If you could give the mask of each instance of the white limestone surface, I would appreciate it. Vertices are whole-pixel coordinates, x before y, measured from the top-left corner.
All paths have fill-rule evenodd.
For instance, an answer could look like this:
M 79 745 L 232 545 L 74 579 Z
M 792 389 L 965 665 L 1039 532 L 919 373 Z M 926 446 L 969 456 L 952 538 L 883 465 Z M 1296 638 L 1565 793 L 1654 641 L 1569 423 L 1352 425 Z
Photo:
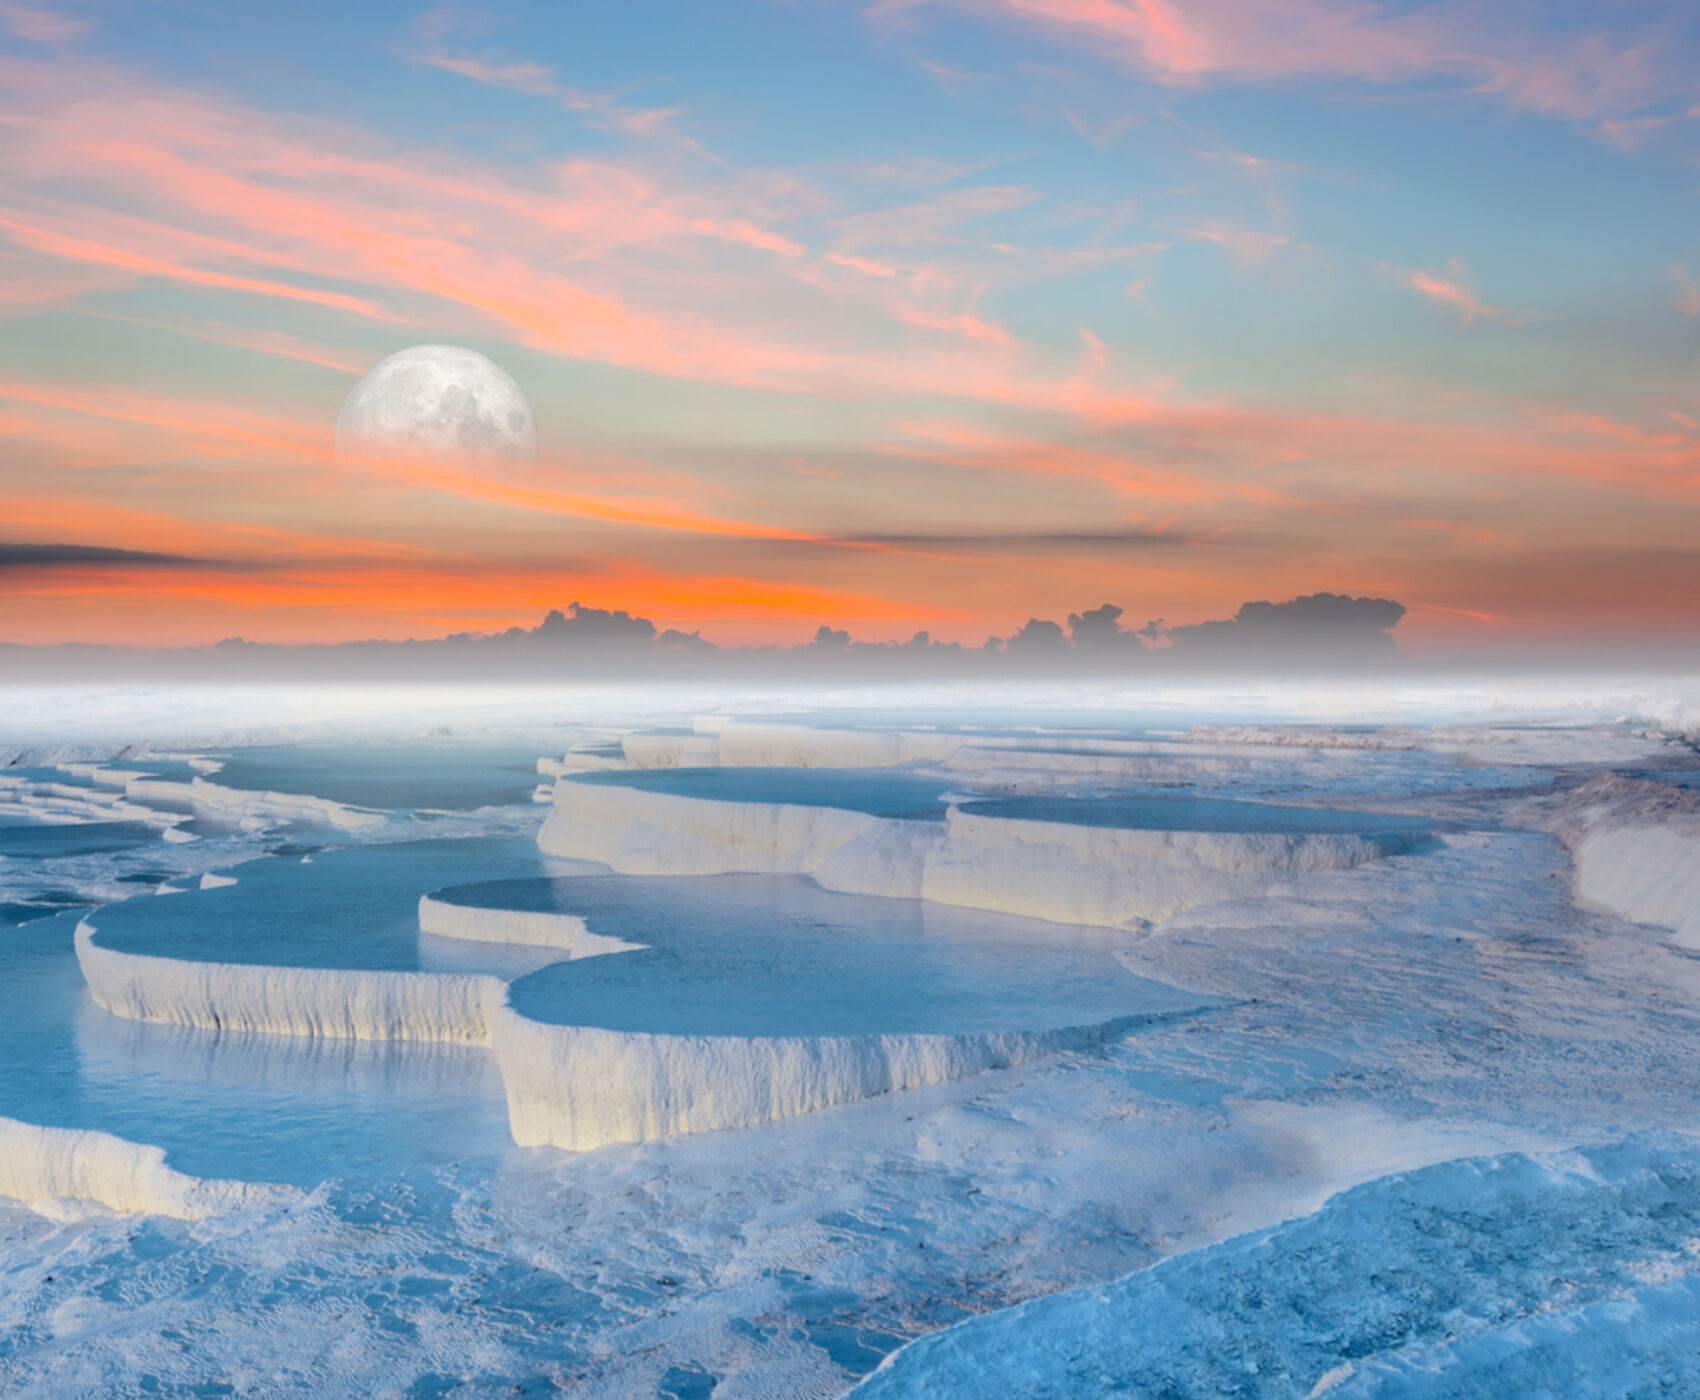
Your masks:
M 1611 910 L 1634 922 L 1669 927 L 1677 944 L 1700 949 L 1700 827 L 1632 826 L 1592 830 L 1574 845 L 1577 893 L 1588 903 Z
M 1228 833 L 1107 828 L 987 816 L 952 807 L 947 816 L 948 839 L 930 853 L 923 872 L 922 897 L 935 902 L 1077 924 L 1122 927 L 1159 923 L 1193 907 L 1260 895 L 1274 886 L 1315 871 L 1348 869 L 1410 848 L 1411 838 L 1394 835 Z
M 947 772 L 970 774 L 979 782 L 1008 784 L 1025 788 L 1078 782 L 1087 778 L 1139 783 L 1184 783 L 1194 781 L 1202 774 L 1213 774 L 1247 766 L 1246 760 L 1203 755 L 1142 752 L 1073 752 L 1048 749 L 966 746 L 954 751 L 941 765 Z
M 602 862 L 620 873 L 646 875 L 703 875 L 729 873 L 785 873 L 814 875 L 823 886 L 843 892 L 920 897 L 926 852 L 944 836 L 940 823 L 893 820 L 847 810 L 773 803 L 733 802 L 683 797 L 614 785 L 566 782 L 557 782 L 554 808 L 539 834 L 539 845 L 546 853 Z
M 504 1082 L 514 1142 L 578 1150 L 777 1121 L 877 1095 L 1026 1063 L 1061 1050 L 1085 1049 L 1114 1037 L 1143 1016 L 1061 1029 L 949 1035 L 908 1034 L 854 1037 L 676 1036 L 542 1023 L 523 1016 L 508 1005 L 505 983 L 493 976 L 287 968 L 185 961 L 102 948 L 86 920 L 77 930 L 76 953 L 96 1002 L 126 1018 L 208 1028 L 364 1039 L 428 1040 L 486 1044 L 495 1055 Z M 461 928 L 498 927 L 506 911 L 462 910 Z
M 952 808 L 944 824 L 890 819 L 830 808 L 722 801 L 567 781 L 556 784 L 555 807 L 537 838 L 548 854 L 599 861 L 625 874 L 803 873 L 840 892 L 891 895 L 1062 922 L 1133 928 L 1161 921 L 1191 907 L 1254 895 L 1311 871 L 1345 869 L 1412 848 L 1413 837 L 1389 836 L 1138 831 L 983 816 Z
M 195 1177 L 168 1167 L 163 1149 L 100 1132 L 39 1126 L 0 1116 L 0 1194 L 38 1208 L 66 1201 L 90 1202 L 117 1212 L 162 1215 L 188 1220 L 201 1219 L 220 1212 L 283 1203 L 300 1195 L 292 1187 Z
M 719 761 L 723 766 L 752 767 L 880 768 L 918 762 L 937 762 L 946 759 L 966 743 L 962 736 L 948 733 L 836 729 L 752 721 L 736 721 L 725 724 L 719 732 Z
M 624 770 L 628 765 L 624 758 L 575 751 L 567 754 L 561 758 L 541 757 L 537 760 L 536 769 L 540 776 L 554 778 L 578 772 L 595 771 Z
M 912 1034 L 846 1037 L 759 1037 L 663 1035 L 539 1023 L 504 1005 L 496 1011 L 492 1040 L 507 1094 L 511 1132 L 519 1145 L 588 1150 L 614 1143 L 639 1142 L 778 1121 L 894 1091 L 914 1088 L 1026 1063 L 1057 1052 L 1099 1045 L 1143 1018 L 1126 1018 L 1098 1025 L 1039 1031 L 945 1035 Z
M 129 779 L 123 786 L 127 796 L 138 801 L 162 801 L 188 803 L 198 812 L 235 821 L 253 817 L 321 823 L 349 830 L 365 830 L 384 824 L 384 814 L 321 797 L 266 791 L 249 791 L 212 783 L 199 776 L 188 782 L 143 776 Z
M 550 912 L 496 909 L 459 905 L 427 894 L 420 899 L 418 916 L 421 932 L 461 940 L 542 947 L 559 950 L 570 960 L 636 949 L 644 946 L 590 931 L 581 916 Z
M 374 1040 L 407 1040 L 482 1043 L 488 1040 L 491 1011 L 506 989 L 503 980 L 490 975 L 286 967 L 183 960 L 101 947 L 93 925 L 84 920 L 75 931 L 75 948 L 83 976 L 96 1002 L 106 1011 L 131 1019 L 214 1029 Z
M 644 769 L 713 766 L 721 763 L 719 742 L 714 736 L 641 733 L 624 735 L 621 742 L 627 765 L 634 769 Z
M 1561 830 L 1573 855 L 1575 890 L 1581 900 L 1634 922 L 1670 928 L 1679 945 L 1700 949 L 1700 790 L 1610 774 L 1575 791 Z

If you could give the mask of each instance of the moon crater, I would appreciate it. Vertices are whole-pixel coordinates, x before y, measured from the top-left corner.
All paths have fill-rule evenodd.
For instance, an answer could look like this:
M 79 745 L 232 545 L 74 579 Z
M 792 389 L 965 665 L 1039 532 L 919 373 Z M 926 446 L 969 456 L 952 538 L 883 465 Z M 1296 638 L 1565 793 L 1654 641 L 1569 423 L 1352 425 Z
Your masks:
M 420 345 L 401 350 L 378 362 L 359 379 L 347 395 L 337 420 L 335 443 L 338 455 L 345 458 L 420 458 L 455 465 L 496 467 L 532 464 L 537 456 L 537 430 L 530 404 L 517 382 L 490 359 L 474 350 L 448 345 Z

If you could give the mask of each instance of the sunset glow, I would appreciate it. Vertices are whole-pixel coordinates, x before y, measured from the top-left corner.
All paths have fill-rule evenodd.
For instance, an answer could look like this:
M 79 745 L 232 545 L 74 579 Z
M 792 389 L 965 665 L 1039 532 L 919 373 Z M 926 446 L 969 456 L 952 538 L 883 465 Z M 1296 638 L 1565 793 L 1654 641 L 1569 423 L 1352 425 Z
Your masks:
M 576 599 L 726 642 L 800 642 L 823 623 L 874 641 L 922 630 L 967 643 L 1111 600 L 1132 624 L 1229 616 L 1242 601 L 1334 590 L 1402 600 L 1406 650 L 1620 636 L 1691 637 L 1700 627 L 1699 27 L 1681 5 L 1352 5 L 1332 0 L 867 0 L 854 4 L 620 7 L 498 12 L 347 6 L 259 39 L 237 12 L 0 6 L 0 401 L 7 544 L 68 547 L 0 560 L 0 641 L 156 644 L 421 637 L 526 625 Z M 337 459 L 333 425 L 356 375 L 402 346 L 442 341 L 477 348 L 520 382 L 538 419 L 537 466 L 500 478 L 434 463 Z

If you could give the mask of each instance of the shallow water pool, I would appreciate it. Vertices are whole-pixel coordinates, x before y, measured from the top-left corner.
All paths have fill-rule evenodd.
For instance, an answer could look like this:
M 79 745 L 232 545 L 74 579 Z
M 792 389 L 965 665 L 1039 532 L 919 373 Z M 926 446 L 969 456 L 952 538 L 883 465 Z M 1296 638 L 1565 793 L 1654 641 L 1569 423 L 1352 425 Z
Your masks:
M 512 1147 L 498 1073 L 487 1053 L 470 1047 L 329 1040 L 205 1031 L 123 1020 L 96 1007 L 83 982 L 72 947 L 77 915 L 61 914 L 0 933 L 0 1114 L 45 1126 L 96 1130 L 165 1148 L 170 1166 L 196 1175 L 312 1185 L 331 1176 L 356 1177 L 498 1153 Z
M 451 902 L 489 908 L 544 910 L 581 915 L 592 931 L 645 945 L 643 949 L 548 966 L 513 983 L 510 999 L 521 1014 L 553 1023 L 662 1034 L 762 1036 L 828 1036 L 1016 1031 L 1096 1024 L 1121 1017 L 1174 1012 L 1216 1002 L 1131 975 L 1114 956 L 1127 935 L 942 906 L 829 892 L 798 876 L 731 875 L 663 878 L 599 876 L 480 883 L 442 893 Z

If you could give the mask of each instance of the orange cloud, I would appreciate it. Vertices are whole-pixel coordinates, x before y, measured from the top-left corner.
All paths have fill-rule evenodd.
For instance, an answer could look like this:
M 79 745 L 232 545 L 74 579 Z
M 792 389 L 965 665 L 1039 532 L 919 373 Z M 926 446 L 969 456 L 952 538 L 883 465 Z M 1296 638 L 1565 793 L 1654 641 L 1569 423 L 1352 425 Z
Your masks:
M 917 248 L 960 248 L 976 221 L 1033 205 L 1040 196 L 1017 185 L 949 189 L 919 203 L 832 217 L 825 252 L 779 223 L 802 215 L 812 229 L 828 198 L 788 175 L 715 171 L 712 181 L 649 172 L 628 161 L 574 159 L 520 172 L 476 166 L 442 155 L 394 152 L 368 133 L 317 125 L 304 134 L 253 112 L 137 85 L 110 72 L 0 65 L 0 85 L 12 87 L 0 166 L 0 228 L 29 259 L 11 274 L 0 257 L 0 299 L 36 301 L 56 277 L 68 297 L 89 284 L 62 278 L 65 267 L 118 283 L 155 281 L 274 299 L 359 322 L 430 325 L 433 334 L 498 333 L 540 351 L 662 376 L 821 397 L 939 395 L 1056 412 L 1119 416 L 1140 398 L 1111 383 L 1084 384 L 981 309 L 989 274 L 916 255 Z M 1152 246 L 1024 250 L 986 247 L 1000 269 L 1027 266 L 1039 276 L 1151 254 Z
M 180 458 L 188 448 L 221 457 L 233 450 L 255 450 L 347 469 L 411 487 L 531 512 L 540 512 L 660 530 L 772 540 L 809 541 L 820 537 L 813 533 L 691 511 L 681 506 L 645 505 L 548 485 L 552 470 L 546 464 L 539 470 L 540 484 L 492 479 L 428 461 L 385 458 L 339 460 L 330 445 L 330 429 L 220 403 L 145 393 L 119 386 L 0 381 L 0 399 L 55 413 L 66 413 L 129 425 L 161 435 L 160 449 Z M 17 425 L 25 435 L 39 420 L 19 418 Z
M 320 562 L 275 560 L 263 568 L 242 572 L 193 564 L 142 570 L 115 565 L 0 571 L 0 597 L 29 605 L 11 617 L 0 640 L 50 642 L 76 636 L 85 640 L 154 645 L 208 640 L 209 631 L 239 629 L 252 640 L 357 640 L 376 635 L 400 638 L 424 628 L 535 626 L 546 611 L 572 600 L 630 609 L 667 625 L 673 619 L 694 627 L 705 617 L 733 624 L 789 624 L 850 616 L 871 620 L 907 617 L 913 606 L 873 594 L 737 575 L 677 576 L 626 563 L 574 569 L 529 568 L 452 558 L 393 562 L 344 558 Z
M 305 302 L 346 311 L 379 320 L 397 319 L 371 302 L 348 295 L 318 291 L 267 280 L 241 277 L 180 265 L 125 250 L 37 228 L 0 215 L 0 225 L 17 243 L 55 256 L 127 272 L 208 287 L 228 289 Z

